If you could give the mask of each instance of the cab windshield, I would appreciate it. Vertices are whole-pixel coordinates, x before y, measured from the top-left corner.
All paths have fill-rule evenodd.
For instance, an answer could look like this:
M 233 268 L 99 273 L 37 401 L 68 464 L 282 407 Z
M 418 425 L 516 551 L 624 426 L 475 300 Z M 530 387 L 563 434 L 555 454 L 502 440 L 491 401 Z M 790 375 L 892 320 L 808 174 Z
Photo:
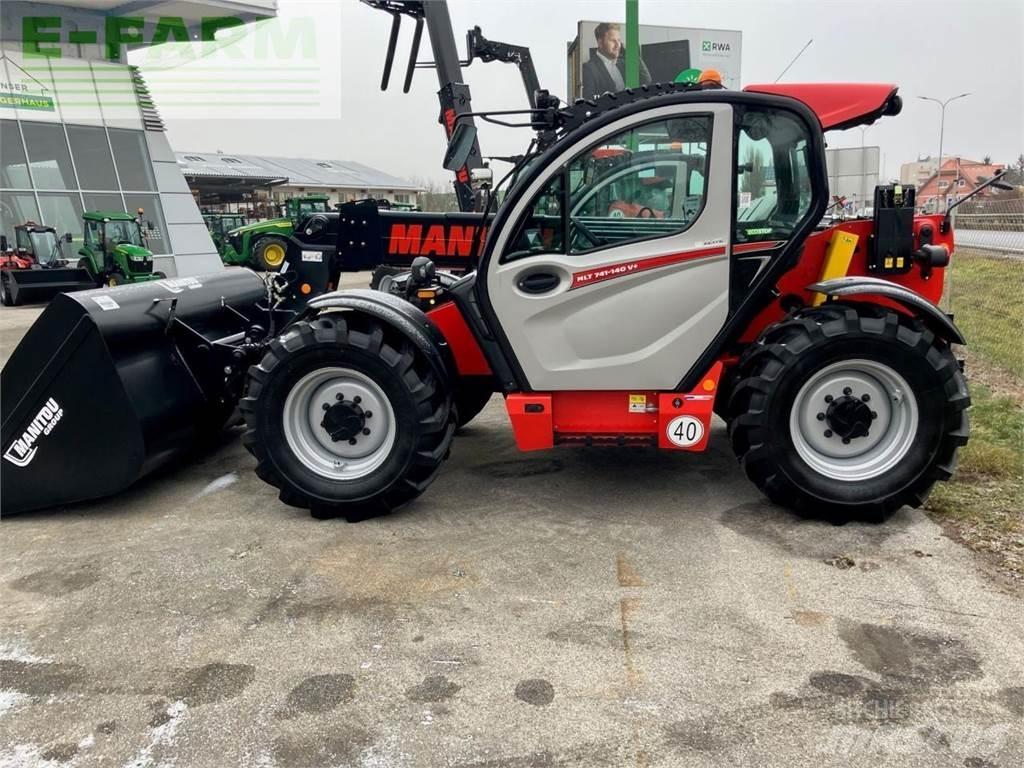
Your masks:
M 138 225 L 135 221 L 110 221 L 105 223 L 105 236 L 113 245 L 122 244 L 127 244 L 139 246 L 143 245 L 140 229 Z
M 52 232 L 33 232 L 29 235 L 31 244 L 32 252 L 39 264 L 48 264 L 59 256 L 59 249 L 57 243 L 56 235 Z

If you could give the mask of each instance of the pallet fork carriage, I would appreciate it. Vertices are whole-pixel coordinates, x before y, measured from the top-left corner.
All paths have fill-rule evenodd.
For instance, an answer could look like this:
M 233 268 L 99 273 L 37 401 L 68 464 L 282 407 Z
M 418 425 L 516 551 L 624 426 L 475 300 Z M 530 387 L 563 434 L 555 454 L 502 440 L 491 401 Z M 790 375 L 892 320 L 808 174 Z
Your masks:
M 880 84 L 766 85 L 733 92 L 712 84 L 667 84 L 629 90 L 566 106 L 545 95 L 521 115 L 536 133 L 499 205 L 494 193 L 477 221 L 478 268 L 459 278 L 442 272 L 427 256 L 417 256 L 399 291 L 335 290 L 339 266 L 328 245 L 305 251 L 265 285 L 248 272 L 62 296 L 45 312 L 3 371 L 2 493 L 5 511 L 39 508 L 111 493 L 185 452 L 197 436 L 215 429 L 237 402 L 246 420 L 243 442 L 257 459 L 257 475 L 278 489 L 281 500 L 321 516 L 360 518 L 390 511 L 419 496 L 436 478 L 460 427 L 496 393 L 503 397 L 517 446 L 527 451 L 581 445 L 700 451 L 712 438 L 712 412 L 724 417 L 732 446 L 748 478 L 773 501 L 804 513 L 842 517 L 885 514 L 904 504 L 921 505 L 935 481 L 949 479 L 968 433 L 966 381 L 951 348 L 965 338 L 937 305 L 954 235 L 941 216 L 915 216 L 910 189 L 879 187 L 873 218 L 823 224 L 829 198 L 823 135 L 900 113 L 896 86 Z M 455 119 L 445 168 L 462 169 L 477 147 L 472 113 Z M 107 425 L 107 444 L 126 460 L 115 477 L 106 451 L 79 451 Z M 102 420 L 89 411 L 81 392 L 113 392 Z M 337 237 L 326 217 L 308 233 Z M 62 469 L 73 464 L 82 474 L 64 479 Z M 756 156 L 773 174 L 754 174 Z M 66 338 L 55 351 L 40 342 Z

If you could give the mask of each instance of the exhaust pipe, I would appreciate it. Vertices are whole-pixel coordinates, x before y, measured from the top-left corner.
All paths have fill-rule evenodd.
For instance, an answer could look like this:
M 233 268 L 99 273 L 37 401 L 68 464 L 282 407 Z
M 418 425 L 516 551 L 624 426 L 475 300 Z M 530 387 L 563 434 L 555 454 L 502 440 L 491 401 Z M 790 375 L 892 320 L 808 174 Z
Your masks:
M 26 334 L 0 373 L 0 449 L 0 512 L 9 514 L 104 497 L 120 491 L 191 448 L 201 436 L 217 431 L 237 403 L 251 350 L 258 349 L 267 332 L 266 286 L 261 278 L 247 269 L 231 269 L 195 278 L 171 279 L 57 295 Z

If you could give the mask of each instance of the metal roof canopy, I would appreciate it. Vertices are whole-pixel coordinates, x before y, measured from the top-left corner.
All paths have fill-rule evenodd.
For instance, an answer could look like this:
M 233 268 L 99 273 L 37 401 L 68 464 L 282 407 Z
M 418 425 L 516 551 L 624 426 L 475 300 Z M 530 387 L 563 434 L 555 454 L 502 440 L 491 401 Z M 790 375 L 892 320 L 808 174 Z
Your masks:
M 259 185 L 267 185 L 267 179 L 284 179 L 276 183 L 302 187 L 333 189 L 420 191 L 421 187 L 409 181 L 352 161 L 328 160 L 206 152 L 183 151 L 175 153 L 181 171 L 187 178 L 207 181 L 232 179 Z

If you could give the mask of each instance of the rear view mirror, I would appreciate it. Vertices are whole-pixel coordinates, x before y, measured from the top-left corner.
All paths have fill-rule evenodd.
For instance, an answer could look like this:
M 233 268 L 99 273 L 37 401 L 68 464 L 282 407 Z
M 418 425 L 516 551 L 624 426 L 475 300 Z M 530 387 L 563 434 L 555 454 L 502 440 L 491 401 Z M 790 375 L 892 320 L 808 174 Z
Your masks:
M 463 167 L 466 163 L 473 149 L 477 135 L 477 130 L 474 125 L 466 123 L 457 124 L 449 142 L 443 161 L 443 166 L 446 170 L 455 171 Z

